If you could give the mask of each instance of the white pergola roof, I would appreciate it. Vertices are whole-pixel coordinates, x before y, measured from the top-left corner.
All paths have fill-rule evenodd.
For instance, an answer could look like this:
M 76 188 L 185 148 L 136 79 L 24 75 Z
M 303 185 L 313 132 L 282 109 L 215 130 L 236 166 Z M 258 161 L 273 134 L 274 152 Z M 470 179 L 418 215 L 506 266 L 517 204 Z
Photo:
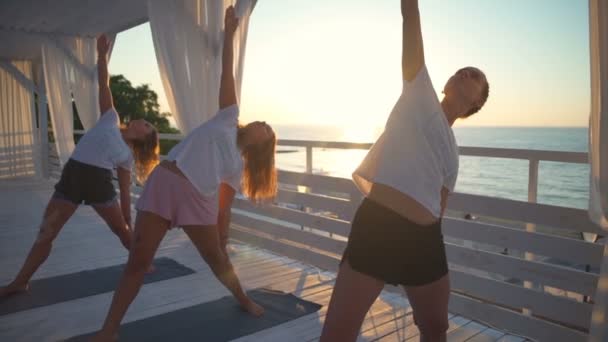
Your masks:
M 45 36 L 77 36 L 94 37 L 102 33 L 115 33 L 123 31 L 148 21 L 147 6 L 147 0 L 1 0 L 0 5 L 0 58 L 9 59 L 37 59 L 40 53 L 40 43 Z

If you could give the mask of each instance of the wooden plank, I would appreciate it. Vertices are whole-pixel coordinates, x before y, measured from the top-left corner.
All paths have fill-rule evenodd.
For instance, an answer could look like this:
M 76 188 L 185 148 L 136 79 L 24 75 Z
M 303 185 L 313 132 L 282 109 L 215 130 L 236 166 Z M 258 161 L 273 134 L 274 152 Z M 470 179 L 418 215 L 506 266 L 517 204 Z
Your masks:
M 255 231 L 240 226 L 234 225 L 230 235 L 233 239 L 257 246 L 288 257 L 293 258 L 305 263 L 316 266 L 324 270 L 337 271 L 340 260 L 338 258 L 316 252 L 313 250 L 295 245 L 273 240 L 271 236 L 259 233 Z
M 448 209 L 481 215 L 501 218 L 511 220 L 538 224 L 572 231 L 587 232 L 603 234 L 603 231 L 589 219 L 587 211 L 579 209 L 543 204 L 525 202 L 484 196 L 459 193 L 454 193 L 449 197 L 448 204 Z
M 516 312 L 483 303 L 483 302 L 453 293 L 450 299 L 449 307 L 450 311 L 479 321 L 487 325 L 500 327 L 508 331 L 518 334 L 525 335 L 531 338 L 539 341 L 572 342 L 582 342 L 586 341 L 587 335 L 579 331 L 545 321 L 534 317 L 526 316 Z
M 325 193 L 333 191 L 345 193 L 349 194 L 358 191 L 353 182 L 349 179 L 337 177 L 309 174 L 282 170 L 278 172 L 279 182 L 285 184 L 291 184 L 311 187 L 313 189 L 323 189 Z
M 419 341 L 420 335 L 418 328 L 413 323 L 413 319 L 411 319 L 412 322 L 408 324 L 404 327 L 398 327 L 392 332 L 378 339 L 377 341 L 388 342 L 415 341 Z M 449 334 L 464 326 L 468 325 L 471 321 L 463 317 L 451 315 L 448 322 L 449 326 L 447 332 Z M 452 341 L 451 339 L 448 341 Z
M 447 340 L 451 342 L 460 342 L 469 341 L 473 337 L 477 335 L 486 329 L 486 326 L 476 322 L 470 321 L 470 322 L 452 331 L 447 334 Z
M 442 226 L 443 234 L 452 237 L 485 243 L 526 252 L 531 252 L 535 254 L 558 258 L 580 264 L 588 264 L 595 267 L 598 266 L 602 256 L 602 246 L 594 243 L 535 232 L 528 232 L 524 230 L 505 227 L 497 225 L 485 223 L 446 217 L 443 220 Z
M 467 340 L 467 342 L 494 342 L 500 338 L 505 335 L 505 333 L 501 331 L 489 328 L 486 328 L 488 329 L 482 331 L 478 334 L 474 336 Z
M 594 274 L 564 267 L 556 265 L 552 265 L 539 262 L 526 260 L 506 255 L 477 250 L 455 245 L 450 243 L 445 243 L 448 262 L 493 273 L 499 274 L 524 280 L 528 280 L 533 282 L 579 293 L 591 295 L 595 292 L 598 276 Z
M 242 210 L 276 219 L 294 223 L 332 233 L 344 236 L 348 236 L 350 232 L 350 223 L 346 221 L 309 214 L 301 211 L 285 208 L 283 208 L 273 205 L 258 206 L 246 200 L 235 198 L 233 203 L 233 207 Z
M 251 228 L 257 231 L 270 235 L 276 240 L 284 239 L 303 244 L 332 253 L 341 255 L 345 247 L 345 243 L 341 241 L 302 230 L 290 228 L 269 222 L 260 220 L 249 216 L 233 213 L 231 218 L 232 223 L 245 227 Z
M 515 308 L 526 308 L 531 310 L 533 314 L 537 315 L 586 329 L 588 328 L 591 317 L 591 312 L 592 308 L 591 304 L 578 302 L 568 298 L 556 296 L 540 291 L 470 274 L 457 270 L 451 269 L 450 274 L 451 289 L 460 292 L 464 292 L 479 299 L 484 299 L 491 303 L 496 303 Z
M 352 202 L 348 200 L 332 197 L 299 192 L 280 189 L 276 198 L 276 202 L 283 203 L 288 203 L 301 205 L 307 207 L 330 212 L 338 214 L 339 218 L 344 220 L 348 220 L 352 219 L 355 209 Z

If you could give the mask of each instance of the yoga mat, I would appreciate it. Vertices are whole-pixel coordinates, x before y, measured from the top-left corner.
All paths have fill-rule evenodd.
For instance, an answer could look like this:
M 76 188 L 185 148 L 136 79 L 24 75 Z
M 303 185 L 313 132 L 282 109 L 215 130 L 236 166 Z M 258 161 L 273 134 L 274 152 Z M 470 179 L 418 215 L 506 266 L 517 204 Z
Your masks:
M 117 286 L 126 264 L 117 265 L 35 280 L 31 281 L 29 291 L 24 293 L 16 294 L 0 300 L 0 316 L 16 312 L 90 296 L 114 291 Z M 150 283 L 187 275 L 194 274 L 193 270 L 167 257 L 162 257 L 154 260 L 155 271 L 145 275 L 144 283 Z
M 250 297 L 265 309 L 264 315 L 256 318 L 241 309 L 235 299 L 230 295 L 217 300 L 123 324 L 119 332 L 119 341 L 207 341 L 226 341 L 255 333 L 315 312 L 320 309 L 321 305 L 301 299 L 291 294 L 264 289 L 257 289 L 249 292 Z M 68 339 L 69 342 L 88 341 L 95 334 L 91 333 Z

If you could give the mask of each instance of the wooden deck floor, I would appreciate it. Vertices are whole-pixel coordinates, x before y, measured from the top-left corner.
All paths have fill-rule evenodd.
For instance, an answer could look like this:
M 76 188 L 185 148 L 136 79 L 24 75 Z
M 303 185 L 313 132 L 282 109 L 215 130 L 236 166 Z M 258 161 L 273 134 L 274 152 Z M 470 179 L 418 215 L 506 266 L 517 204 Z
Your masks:
M 291 293 L 308 300 L 324 305 L 318 312 L 254 334 L 240 338 L 236 341 L 314 341 L 319 337 L 333 286 L 335 275 L 284 257 L 246 245 L 233 242 L 232 261 L 245 288 L 267 287 Z M 215 278 L 182 231 L 175 229 L 168 233 L 156 256 L 168 256 L 195 270 L 195 274 L 145 285 L 130 308 L 124 321 L 128 322 L 214 300 L 229 294 Z M 24 179 L 0 182 L 0 285 L 9 282 L 19 269 L 35 237 L 43 210 L 53 190 L 53 182 Z M 124 263 L 128 255 L 117 239 L 90 207 L 81 207 L 69 221 L 57 239 L 50 257 L 33 278 L 42 278 Z M 55 341 L 98 329 L 108 309 L 112 292 L 97 295 L 6 315 L 0 317 L 0 341 Z M 365 320 L 360 337 L 360 341 L 417 341 L 419 337 L 406 298 L 393 293 L 383 293 L 373 306 Z M 472 342 L 501 341 L 521 342 L 525 339 L 498 331 L 459 316 L 451 315 L 448 341 L 468 341 Z

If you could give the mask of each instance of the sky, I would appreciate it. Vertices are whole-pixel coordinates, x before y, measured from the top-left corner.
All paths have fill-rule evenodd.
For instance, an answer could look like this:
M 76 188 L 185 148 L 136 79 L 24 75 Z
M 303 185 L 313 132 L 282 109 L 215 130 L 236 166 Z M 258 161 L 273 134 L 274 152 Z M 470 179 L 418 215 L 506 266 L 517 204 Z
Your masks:
M 351 127 L 354 131 L 383 126 L 401 91 L 401 17 L 399 0 L 259 0 L 250 21 L 241 99 L 241 121 L 265 120 L 270 123 L 286 125 L 335 125 Z M 443 85 L 457 69 L 471 64 L 485 71 L 490 84 L 490 95 L 484 108 L 471 118 L 457 121 L 456 126 L 587 126 L 590 100 L 589 79 L 588 0 L 419 0 L 426 62 L 435 89 L 440 98 Z M 109 67 L 112 74 L 123 74 L 135 84 L 147 83 L 160 95 L 161 110 L 169 111 L 160 78 L 148 23 L 118 34 Z

